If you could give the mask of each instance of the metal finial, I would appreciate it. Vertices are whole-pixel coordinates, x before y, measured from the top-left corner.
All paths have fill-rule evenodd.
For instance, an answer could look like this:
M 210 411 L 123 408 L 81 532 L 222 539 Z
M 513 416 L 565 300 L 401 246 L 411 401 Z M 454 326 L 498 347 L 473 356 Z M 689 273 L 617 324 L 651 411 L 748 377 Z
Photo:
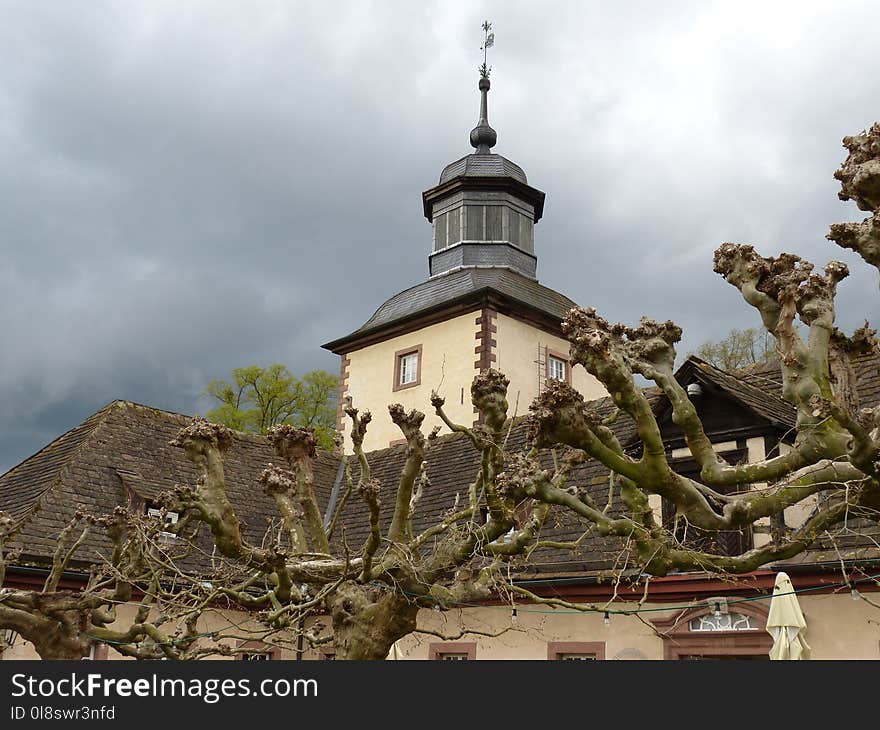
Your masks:
M 487 66 L 487 49 L 494 45 L 494 34 L 491 30 L 492 26 L 488 20 L 481 25 L 484 31 L 484 41 L 481 48 L 484 54 L 484 60 L 482 65 L 479 69 L 480 79 L 478 86 L 481 93 L 480 117 L 477 126 L 470 132 L 470 141 L 477 154 L 489 154 L 491 148 L 497 143 L 497 133 L 488 124 L 487 97 L 490 86 L 489 75 L 492 67 Z
M 484 31 L 484 41 L 480 48 L 483 52 L 484 56 L 483 64 L 479 69 L 482 78 L 488 79 L 491 71 L 491 67 L 487 66 L 487 49 L 494 46 L 494 32 L 492 32 L 492 24 L 487 20 L 482 24 L 482 28 Z

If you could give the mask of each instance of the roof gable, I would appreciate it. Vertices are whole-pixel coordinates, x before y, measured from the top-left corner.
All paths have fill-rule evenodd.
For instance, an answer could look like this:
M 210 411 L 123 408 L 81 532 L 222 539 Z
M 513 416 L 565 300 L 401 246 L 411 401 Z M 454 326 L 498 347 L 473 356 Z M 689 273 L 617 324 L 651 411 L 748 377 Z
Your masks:
M 722 370 L 695 356 L 690 356 L 676 372 L 675 377 L 681 385 L 686 386 L 691 383 L 699 383 L 723 394 L 733 402 L 753 415 L 774 425 L 788 429 L 794 427 L 796 422 L 796 412 L 793 406 L 774 393 L 760 388 L 736 375 Z M 660 406 L 661 411 L 665 412 L 669 410 L 668 400 L 663 396 Z

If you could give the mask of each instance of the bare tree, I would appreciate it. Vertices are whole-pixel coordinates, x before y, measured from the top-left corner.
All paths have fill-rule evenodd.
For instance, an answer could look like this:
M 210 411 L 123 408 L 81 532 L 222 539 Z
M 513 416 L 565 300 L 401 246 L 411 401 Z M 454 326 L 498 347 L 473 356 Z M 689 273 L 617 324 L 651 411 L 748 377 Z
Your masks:
M 864 517 L 876 522 L 880 505 L 880 407 L 857 410 L 850 356 L 856 352 L 878 351 L 876 333 L 865 324 L 849 338 L 835 327 L 834 297 L 838 283 L 849 274 L 845 264 L 833 261 L 819 274 L 810 263 L 790 253 L 765 259 L 752 246 L 725 243 L 715 252 L 715 270 L 740 291 L 746 303 L 756 309 L 779 354 L 784 398 L 797 409 L 797 434 L 790 452 L 756 463 L 730 466 L 715 453 L 689 395 L 672 374 L 680 327 L 644 318 L 638 327 L 610 324 L 593 310 L 573 310 L 563 324 L 572 345 L 572 358 L 603 382 L 618 409 L 634 420 L 642 447 L 638 458 L 626 454 L 599 418 L 570 387 L 556 383 L 532 405 L 536 445 L 564 444 L 590 455 L 616 475 L 627 514 L 614 518 L 579 500 L 556 496 L 602 531 L 630 539 L 646 572 L 661 576 L 673 569 L 698 569 L 735 573 L 749 572 L 769 562 L 795 556 L 847 517 Z M 681 517 L 702 530 L 718 531 L 747 526 L 821 493 L 822 499 L 802 525 L 775 531 L 772 542 L 733 557 L 687 549 L 657 522 L 647 503 L 652 493 L 672 502 Z M 835 176 L 842 182 L 841 199 L 851 199 L 874 215 L 859 224 L 833 225 L 829 238 L 857 251 L 876 267 L 880 194 L 880 126 L 875 124 L 869 132 L 843 140 L 850 154 Z M 700 467 L 700 481 L 676 474 L 665 455 L 657 420 L 644 392 L 633 384 L 634 373 L 653 381 L 671 404 L 674 423 L 683 430 L 690 453 Z M 795 326 L 798 319 L 806 331 L 802 335 Z
M 168 633 L 161 628 L 162 623 L 178 627 L 171 617 L 181 618 L 184 613 L 164 611 L 160 620 L 149 620 L 151 609 L 162 605 L 158 577 L 148 566 L 139 535 L 154 535 L 158 527 L 132 515 L 121 506 L 112 515 L 96 517 L 79 510 L 59 535 L 50 568 L 41 589 L 0 588 L 0 628 L 14 631 L 32 644 L 43 659 L 79 659 L 89 655 L 93 645 L 110 640 L 123 653 L 142 658 L 153 658 L 165 655 L 179 657 L 191 648 L 194 642 L 195 624 L 194 619 L 182 630 Z M 91 531 L 98 528 L 110 541 L 111 551 L 104 564 L 88 567 L 89 580 L 84 587 L 62 587 L 63 577 Z M 4 583 L 6 567 L 19 556 L 19 551 L 8 548 L 17 533 L 17 523 L 4 513 L 0 513 L 0 586 Z M 135 617 L 122 633 L 110 627 L 118 620 L 118 607 L 136 599 L 139 593 L 141 597 Z
M 197 418 L 172 441 L 197 468 L 200 479 L 161 497 L 166 507 L 182 514 L 173 529 L 186 545 L 183 556 L 162 549 L 147 530 L 127 528 L 135 546 L 123 550 L 120 529 L 113 556 L 80 595 L 62 595 L 49 579 L 43 592 L 0 593 L 0 626 L 15 626 L 47 657 L 83 654 L 83 634 L 113 643 L 132 656 L 188 658 L 233 651 L 216 636 L 202 636 L 197 619 L 217 606 L 248 609 L 266 642 L 296 633 L 314 646 L 332 642 L 338 659 L 383 659 L 397 640 L 415 631 L 436 633 L 417 624 L 419 610 L 485 600 L 506 592 L 534 601 L 551 602 L 507 581 L 506 565 L 547 544 L 539 534 L 555 510 L 577 517 L 584 527 L 621 544 L 637 567 L 656 576 L 678 569 L 740 574 L 798 554 L 849 517 L 876 519 L 880 508 L 880 407 L 858 410 L 850 354 L 877 349 L 876 333 L 866 325 L 848 337 L 834 327 L 836 286 L 848 274 L 845 264 L 831 261 L 820 274 L 794 254 L 764 258 L 752 246 L 724 243 L 715 253 L 715 268 L 758 313 L 779 354 L 784 397 L 797 411 L 796 435 L 789 452 L 755 463 L 729 465 L 716 454 L 685 388 L 674 377 L 675 346 L 682 334 L 677 324 L 643 319 L 637 328 L 610 323 L 592 309 L 572 309 L 563 324 L 573 357 L 605 386 L 617 411 L 600 413 L 564 382 L 552 382 L 530 408 L 531 443 L 518 455 L 504 451 L 510 431 L 505 375 L 490 369 L 476 376 L 470 391 L 480 422 L 471 428 L 450 422 L 436 393 L 431 405 L 448 428 L 466 438 L 479 454 L 479 466 L 465 496 L 419 531 L 413 525 L 424 494 L 432 489 L 426 468 L 436 431 L 426 437 L 420 429 L 425 415 L 393 404 L 388 411 L 406 440 L 406 458 L 393 494 L 385 499 L 362 446 L 371 415 L 349 407 L 355 460 L 346 471 L 346 489 L 326 525 L 321 517 L 314 479 L 315 437 L 309 430 L 281 424 L 268 432 L 282 466 L 268 465 L 259 482 L 278 508 L 278 518 L 258 545 L 248 541 L 227 490 L 223 460 L 233 441 L 227 428 Z M 858 251 L 868 263 L 877 266 L 877 212 L 880 201 L 880 126 L 844 141 L 851 154 L 836 175 L 844 187 L 841 195 L 874 214 L 862 223 L 833 226 L 829 238 Z M 769 543 L 734 556 L 690 545 L 660 521 L 648 502 L 656 494 L 674 505 L 678 518 L 709 534 L 744 527 L 821 494 L 816 506 L 802 524 L 778 527 Z M 676 473 L 666 454 L 657 415 L 645 391 L 633 379 L 638 375 L 652 381 L 671 405 L 673 415 L 700 470 L 699 480 Z M 613 498 L 603 508 L 571 476 L 590 459 L 609 472 Z M 130 627 L 110 628 L 112 606 L 130 598 L 136 585 L 145 596 Z M 351 498 L 360 499 L 366 536 L 354 546 L 348 543 L 354 522 L 341 516 Z M 623 448 L 612 426 L 621 417 L 634 422 L 639 449 Z M 59 639 L 41 643 L 40 631 L 61 616 L 70 616 Z M 176 617 L 177 634 L 161 630 L 165 609 Z M 207 526 L 212 545 L 198 550 L 198 526 Z M 61 571 L 73 548 L 59 549 L 55 563 Z M 186 570 L 181 567 L 188 554 L 197 562 Z M 576 548 L 576 544 L 551 543 L 554 548 Z M 159 606 L 160 619 L 147 621 Z
M 507 425 L 506 377 L 492 369 L 474 378 L 472 399 L 481 416 L 481 425 L 471 428 L 451 423 L 443 410 L 443 398 L 433 396 L 434 409 L 452 430 L 463 433 L 480 453 L 480 467 L 467 498 L 420 533 L 413 529 L 413 515 L 425 490 L 430 488 L 424 466 L 430 439 L 420 431 L 425 414 L 391 405 L 388 412 L 407 440 L 406 458 L 393 499 L 391 520 L 384 526 L 379 482 L 371 477 L 371 467 L 362 445 L 371 416 L 349 406 L 357 474 L 347 471 L 347 489 L 328 525 L 323 524 L 313 481 L 314 437 L 310 431 L 283 425 L 270 430 L 269 436 L 285 466 L 268 466 L 260 481 L 277 506 L 282 525 L 273 539 L 257 547 L 243 539 L 240 522 L 227 495 L 222 459 L 232 440 L 226 428 L 200 419 L 183 429 L 173 443 L 183 449 L 202 474 L 195 488 L 181 488 L 165 498 L 167 504 L 185 514 L 177 529 L 195 520 L 208 525 L 219 553 L 242 569 L 240 587 L 225 586 L 219 591 L 242 605 L 259 609 L 268 629 L 292 627 L 311 612 L 329 616 L 332 632 L 307 636 L 313 645 L 332 641 L 338 659 L 385 659 L 395 641 L 416 630 L 419 609 L 490 598 L 502 577 L 501 566 L 507 557 L 520 554 L 535 540 L 551 505 L 538 505 L 524 524 L 516 525 L 517 492 L 501 475 L 505 462 L 503 447 Z M 369 528 L 363 544 L 351 551 L 343 535 L 334 536 L 342 509 L 352 494 L 359 496 Z M 560 488 L 568 471 L 564 467 L 553 477 Z

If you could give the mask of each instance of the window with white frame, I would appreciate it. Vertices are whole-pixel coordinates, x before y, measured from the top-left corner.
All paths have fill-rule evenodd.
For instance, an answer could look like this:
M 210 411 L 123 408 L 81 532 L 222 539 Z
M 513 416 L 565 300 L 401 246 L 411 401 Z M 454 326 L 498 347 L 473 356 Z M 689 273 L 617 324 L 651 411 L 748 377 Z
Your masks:
M 448 660 L 452 661 L 465 660 L 469 660 L 469 656 L 468 653 L 462 652 L 439 652 L 436 659 L 445 661 Z
M 570 661 L 583 661 L 596 660 L 597 658 L 595 654 L 589 653 L 574 653 L 562 652 L 557 654 L 557 660 Z
M 547 362 L 547 377 L 550 379 L 559 380 L 565 382 L 567 379 L 567 370 L 568 364 L 566 360 L 549 354 Z
M 757 619 L 752 616 L 734 612 L 724 613 L 720 611 L 693 617 L 689 622 L 690 631 L 698 632 L 743 631 L 760 630 Z
M 394 390 L 418 385 L 420 381 L 420 366 L 421 346 L 410 349 L 397 352 L 395 356 L 395 371 Z
M 414 352 L 400 357 L 400 384 L 403 385 L 415 382 L 417 380 L 418 364 L 418 353 Z
M 244 641 L 239 644 L 240 653 L 236 656 L 239 661 L 271 661 L 279 658 L 280 654 L 280 650 L 276 647 L 269 646 L 260 641 Z

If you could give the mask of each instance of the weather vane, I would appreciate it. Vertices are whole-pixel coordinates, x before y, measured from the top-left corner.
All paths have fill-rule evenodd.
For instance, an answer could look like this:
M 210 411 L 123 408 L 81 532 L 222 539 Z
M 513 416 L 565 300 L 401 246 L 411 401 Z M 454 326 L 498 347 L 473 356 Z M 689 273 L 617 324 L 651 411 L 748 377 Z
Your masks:
M 484 31 L 484 41 L 480 48 L 483 52 L 484 56 L 483 64 L 479 69 L 482 78 L 488 79 L 492 68 L 487 66 L 487 49 L 494 46 L 494 32 L 492 32 L 492 24 L 487 20 L 482 24 L 482 28 Z

